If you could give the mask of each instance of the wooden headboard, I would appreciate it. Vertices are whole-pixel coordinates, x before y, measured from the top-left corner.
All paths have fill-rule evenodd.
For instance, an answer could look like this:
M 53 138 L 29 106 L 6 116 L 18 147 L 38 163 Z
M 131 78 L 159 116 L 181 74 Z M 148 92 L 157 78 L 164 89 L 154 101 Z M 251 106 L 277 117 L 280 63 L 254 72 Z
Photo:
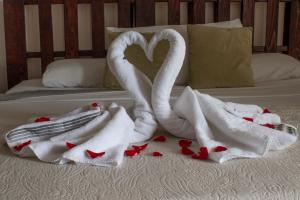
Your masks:
M 155 25 L 155 2 L 168 2 L 168 24 L 180 24 L 180 2 L 187 2 L 188 6 L 188 23 L 192 24 L 205 23 L 205 2 L 212 2 L 214 5 L 214 21 L 225 21 L 230 19 L 230 2 L 241 2 L 241 18 L 244 26 L 254 26 L 254 18 L 255 2 L 267 2 L 267 14 L 266 37 L 265 46 L 253 46 L 253 52 L 284 52 L 300 59 L 300 0 L 4 0 L 5 39 L 6 43 L 7 72 L 8 86 L 9 88 L 22 81 L 28 79 L 27 66 L 27 58 L 41 58 L 42 68 L 43 72 L 47 65 L 56 57 L 76 58 L 82 56 L 101 57 L 105 57 L 104 24 L 104 3 L 118 3 L 118 23 L 119 27 L 149 26 Z M 40 36 L 40 52 L 26 52 L 26 45 L 25 22 L 24 9 L 24 5 L 38 5 L 39 10 Z M 78 13 L 77 4 L 90 3 L 92 10 L 92 50 L 79 51 L 78 46 Z M 65 51 L 54 51 L 53 46 L 53 38 L 51 4 L 64 4 L 65 47 Z M 277 46 L 277 35 L 279 2 L 285 2 L 284 32 L 283 41 L 283 46 Z

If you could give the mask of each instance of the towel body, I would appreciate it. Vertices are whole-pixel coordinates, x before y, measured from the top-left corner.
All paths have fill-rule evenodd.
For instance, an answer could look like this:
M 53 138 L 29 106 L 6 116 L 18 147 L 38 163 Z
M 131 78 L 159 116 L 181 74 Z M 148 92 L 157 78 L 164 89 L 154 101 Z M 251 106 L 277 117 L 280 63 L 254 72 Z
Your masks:
M 154 111 L 158 121 L 167 131 L 176 136 L 191 139 L 196 139 L 201 147 L 206 147 L 208 151 L 208 158 L 220 163 L 234 158 L 243 157 L 259 157 L 264 155 L 269 150 L 279 150 L 287 147 L 296 141 L 297 135 L 273 129 L 282 122 L 278 115 L 270 113 L 263 113 L 263 109 L 255 105 L 247 105 L 231 103 L 231 102 L 226 103 L 210 96 L 191 89 L 190 87 L 186 87 L 182 94 L 178 99 L 173 107 L 169 104 L 171 91 L 177 76 L 181 68 L 185 54 L 185 44 L 184 40 L 180 34 L 173 30 L 164 30 L 154 36 L 150 42 L 154 47 L 160 40 L 167 39 L 170 43 L 170 50 L 153 83 L 151 100 Z M 226 150 L 215 152 L 217 147 L 225 147 Z

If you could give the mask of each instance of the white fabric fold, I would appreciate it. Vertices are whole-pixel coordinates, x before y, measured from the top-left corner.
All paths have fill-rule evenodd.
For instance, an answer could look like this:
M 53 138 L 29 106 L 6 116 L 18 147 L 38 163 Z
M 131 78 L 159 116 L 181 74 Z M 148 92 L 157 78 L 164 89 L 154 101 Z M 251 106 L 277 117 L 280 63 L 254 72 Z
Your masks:
M 210 159 L 220 163 L 234 158 L 245 157 L 251 158 L 263 156 L 270 150 L 280 150 L 287 147 L 296 141 L 297 135 L 262 126 L 266 124 L 279 125 L 281 121 L 279 116 L 275 114 L 264 114 L 263 109 L 255 105 L 247 105 L 232 103 L 230 102 L 226 103 L 210 96 L 191 89 L 190 87 L 186 87 L 182 94 L 175 103 L 173 109 L 170 104 L 170 94 L 176 78 L 181 68 L 185 53 L 185 44 L 183 39 L 180 34 L 173 30 L 163 30 L 160 34 L 156 34 L 152 39 L 154 45 L 163 39 L 167 39 L 170 43 L 170 50 L 153 83 L 151 101 L 157 119 L 164 128 L 172 134 L 179 137 L 192 139 L 196 139 L 200 146 L 208 148 Z M 214 150 L 218 146 L 226 147 L 227 151 L 215 152 Z M 243 118 L 253 118 L 253 122 L 248 121 Z

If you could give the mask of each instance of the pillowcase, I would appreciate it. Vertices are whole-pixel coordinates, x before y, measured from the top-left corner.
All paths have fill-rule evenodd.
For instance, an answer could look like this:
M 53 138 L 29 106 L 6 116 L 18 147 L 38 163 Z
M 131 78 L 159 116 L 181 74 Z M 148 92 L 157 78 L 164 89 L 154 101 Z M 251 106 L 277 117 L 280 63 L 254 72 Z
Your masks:
M 197 88 L 231 87 L 239 87 L 254 86 L 253 73 L 251 67 L 252 41 L 252 28 L 219 28 L 195 25 L 188 25 L 188 32 L 190 44 L 189 54 L 190 70 L 190 86 Z
M 138 69 L 144 73 L 151 81 L 153 81 L 165 58 L 169 50 L 169 42 L 166 40 L 162 40 L 164 41 L 159 42 L 157 46 L 155 47 L 153 55 L 153 62 L 149 61 L 146 56 L 143 49 L 138 45 L 132 45 L 128 47 L 125 51 L 125 58 L 131 63 Z M 106 88 L 113 89 L 122 89 L 117 80 L 112 73 L 107 65 L 105 72 L 104 84 Z M 108 38 L 110 42 L 111 42 L 121 34 L 122 33 L 113 32 L 109 32 L 108 34 Z M 155 33 L 142 33 L 142 34 L 148 42 L 150 41 L 154 34 Z
M 95 59 L 68 59 L 58 60 L 53 62 L 48 65 L 46 70 L 43 75 L 42 82 L 45 87 L 55 87 L 59 88 L 64 87 L 80 87 L 84 88 L 89 87 L 102 87 L 103 83 L 103 76 L 105 68 L 106 62 L 105 58 Z
M 300 62 L 296 59 L 288 55 L 279 53 L 263 53 L 259 54 L 254 54 L 252 57 L 252 67 L 254 75 L 254 78 L 255 82 L 259 82 L 275 80 L 280 80 L 294 78 L 300 78 Z

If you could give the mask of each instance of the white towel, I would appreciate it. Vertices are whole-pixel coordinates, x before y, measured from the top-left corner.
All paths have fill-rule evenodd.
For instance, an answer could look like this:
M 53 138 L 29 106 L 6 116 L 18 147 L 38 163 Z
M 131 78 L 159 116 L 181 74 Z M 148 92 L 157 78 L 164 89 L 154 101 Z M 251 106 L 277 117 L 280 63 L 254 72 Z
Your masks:
M 243 157 L 258 157 L 262 156 L 269 150 L 279 150 L 287 147 L 296 141 L 298 136 L 263 126 L 265 124 L 277 125 L 281 123 L 280 117 L 275 114 L 264 114 L 261 107 L 254 105 L 246 105 L 231 103 L 225 103 L 208 95 L 202 94 L 197 91 L 193 91 L 190 87 L 186 87 L 182 94 L 176 102 L 173 108 L 169 104 L 170 94 L 176 78 L 181 68 L 185 53 L 185 44 L 183 39 L 180 34 L 173 30 L 164 30 L 154 36 L 150 42 L 154 47 L 161 39 L 167 39 L 170 43 L 170 50 L 153 83 L 152 96 L 152 105 L 157 119 L 166 130 L 175 135 L 183 138 L 196 139 L 201 147 L 207 147 L 208 151 L 208 158 L 220 163 L 234 158 Z M 225 151 L 215 152 L 215 147 L 226 147 Z M 253 122 L 248 121 L 243 117 L 253 118 Z M 148 55 L 150 59 L 152 55 Z
M 100 103 L 82 107 L 62 116 L 50 118 L 41 118 L 35 124 L 35 122 L 20 126 L 6 134 L 6 142 L 13 152 L 21 156 L 35 156 L 42 161 L 63 164 L 72 161 L 76 163 L 81 163 L 102 166 L 114 166 L 119 165 L 122 161 L 124 156 L 124 152 L 130 143 L 140 142 L 149 139 L 153 134 L 156 129 L 157 125 L 151 105 L 151 81 L 124 58 L 124 53 L 128 45 L 138 44 L 146 51 L 147 43 L 143 36 L 136 32 L 129 32 L 120 35 L 112 44 L 108 52 L 108 63 L 111 70 L 124 88 L 130 93 L 134 100 L 133 113 L 128 113 L 123 107 L 113 103 L 109 108 L 103 108 Z

